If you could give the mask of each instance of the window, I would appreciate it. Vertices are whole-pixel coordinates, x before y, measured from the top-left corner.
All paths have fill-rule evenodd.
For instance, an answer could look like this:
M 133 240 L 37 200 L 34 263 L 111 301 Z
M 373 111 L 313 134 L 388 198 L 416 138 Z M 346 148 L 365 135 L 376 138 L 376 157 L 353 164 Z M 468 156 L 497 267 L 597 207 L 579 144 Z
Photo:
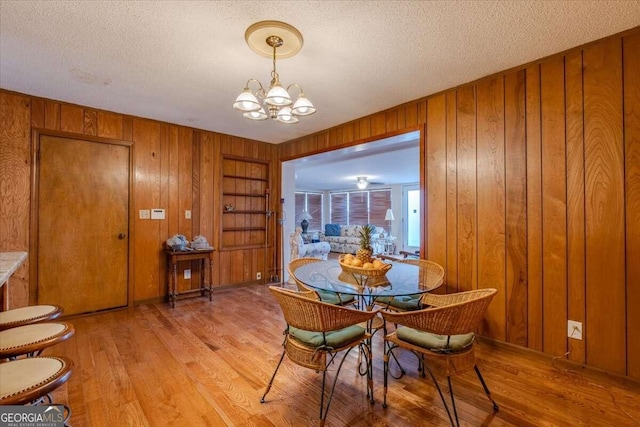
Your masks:
M 301 213 L 306 210 L 313 218 L 308 220 L 309 224 L 308 231 L 318 231 L 322 230 L 323 224 L 323 193 L 301 192 L 295 192 L 295 202 L 296 224 L 297 226 L 301 221 Z
M 372 224 L 378 226 L 385 226 L 387 222 L 384 220 L 387 209 L 391 207 L 391 189 L 382 189 L 380 190 L 358 191 L 334 193 L 330 193 L 330 222 L 347 225 L 353 224 L 358 225 Z

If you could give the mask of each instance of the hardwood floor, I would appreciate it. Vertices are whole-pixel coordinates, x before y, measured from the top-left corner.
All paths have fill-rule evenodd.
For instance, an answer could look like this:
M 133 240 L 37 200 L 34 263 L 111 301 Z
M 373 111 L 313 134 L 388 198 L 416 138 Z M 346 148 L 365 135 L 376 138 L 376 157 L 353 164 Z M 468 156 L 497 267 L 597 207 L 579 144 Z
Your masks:
M 280 310 L 264 285 L 215 291 L 213 303 L 204 298 L 179 300 L 174 310 L 164 303 L 140 306 L 131 309 L 70 319 L 76 329 L 76 336 L 44 353 L 65 355 L 73 359 L 75 366 L 70 381 L 54 393 L 54 401 L 68 403 L 72 409 L 71 426 L 317 426 L 321 375 L 285 360 L 265 403 L 260 404 L 260 398 L 281 354 L 283 322 Z M 480 368 L 501 410 L 494 415 L 473 371 L 453 379 L 461 425 L 473 426 L 640 426 L 640 385 L 624 379 L 576 367 L 544 355 L 482 341 L 477 351 Z M 387 410 L 382 408 L 382 335 L 374 336 L 374 390 L 376 401 L 372 406 L 367 400 L 365 378 L 358 375 L 356 368 L 357 354 L 352 351 L 341 373 L 327 421 L 329 426 L 393 426 L 450 425 L 436 390 L 428 379 L 418 376 L 416 359 L 409 353 L 400 354 L 407 373 L 401 380 L 390 379 Z

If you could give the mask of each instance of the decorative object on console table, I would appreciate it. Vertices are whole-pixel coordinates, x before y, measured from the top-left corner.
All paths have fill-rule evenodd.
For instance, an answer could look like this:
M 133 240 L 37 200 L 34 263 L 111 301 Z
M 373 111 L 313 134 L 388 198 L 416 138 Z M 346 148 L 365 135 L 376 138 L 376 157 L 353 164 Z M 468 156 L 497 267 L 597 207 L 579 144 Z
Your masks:
M 389 231 L 388 235 L 390 236 L 392 235 L 391 228 L 391 221 L 395 220 L 393 212 L 390 208 L 388 208 L 385 215 L 385 221 L 386 219 L 389 223 Z
M 303 212 L 302 210 L 301 217 L 302 221 L 301 222 L 302 234 L 307 234 L 307 232 L 309 224 L 308 220 L 313 218 L 308 211 L 304 210 Z

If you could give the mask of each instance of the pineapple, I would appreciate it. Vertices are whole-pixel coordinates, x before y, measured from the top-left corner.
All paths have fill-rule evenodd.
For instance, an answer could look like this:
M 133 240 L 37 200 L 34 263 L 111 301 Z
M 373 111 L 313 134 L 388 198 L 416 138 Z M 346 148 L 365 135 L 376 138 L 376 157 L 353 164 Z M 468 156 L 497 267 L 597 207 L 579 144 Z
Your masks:
M 365 225 L 359 233 L 360 239 L 360 249 L 358 249 L 356 253 L 356 257 L 361 261 L 363 265 L 368 262 L 372 261 L 373 250 L 371 246 L 371 241 L 372 235 L 375 230 L 375 227 L 371 225 Z

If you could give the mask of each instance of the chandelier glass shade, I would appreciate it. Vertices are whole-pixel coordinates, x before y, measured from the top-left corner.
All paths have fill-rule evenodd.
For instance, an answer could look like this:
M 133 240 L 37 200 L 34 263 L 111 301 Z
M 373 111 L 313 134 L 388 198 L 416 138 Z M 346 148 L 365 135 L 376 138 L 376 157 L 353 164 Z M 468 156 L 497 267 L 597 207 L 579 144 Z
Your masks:
M 273 68 L 271 72 L 271 80 L 268 90 L 256 79 L 248 79 L 244 89 L 233 104 L 233 108 L 242 112 L 244 117 L 251 120 L 265 120 L 270 118 L 281 123 L 291 124 L 299 121 L 298 117 L 310 115 L 317 111 L 311 102 L 305 95 L 301 86 L 295 83 L 291 84 L 286 88 L 281 84 L 276 68 L 277 49 L 283 46 L 285 42 L 284 38 L 276 34 L 283 30 L 285 35 L 294 37 L 294 43 L 298 42 L 300 44 L 288 50 L 281 56 L 288 57 L 293 56 L 302 46 L 302 37 L 296 29 L 287 24 L 275 21 L 265 21 L 253 25 L 248 29 L 245 38 L 252 49 L 262 55 L 266 54 L 263 46 L 258 48 L 255 44 L 261 43 L 260 34 L 270 34 L 262 41 L 272 49 Z M 294 102 L 290 94 L 291 88 L 297 88 L 298 96 Z M 253 92 L 250 86 L 253 82 Z

